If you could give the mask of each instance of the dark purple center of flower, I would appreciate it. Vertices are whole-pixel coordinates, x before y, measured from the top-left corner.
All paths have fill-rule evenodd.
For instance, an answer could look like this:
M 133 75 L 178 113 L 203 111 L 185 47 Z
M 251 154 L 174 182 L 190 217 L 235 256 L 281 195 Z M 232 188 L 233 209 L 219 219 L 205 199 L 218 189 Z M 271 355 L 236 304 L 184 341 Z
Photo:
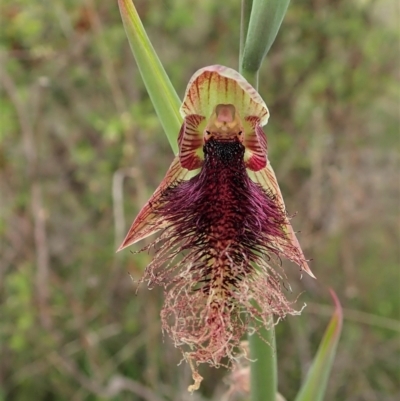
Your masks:
M 238 166 L 243 172 L 245 168 L 244 163 L 244 155 L 245 149 L 243 145 L 238 141 L 219 141 L 212 139 L 207 141 L 203 147 L 203 150 L 205 158 L 205 164 L 219 164 L 221 168 L 227 167 L 231 168 L 234 166 Z

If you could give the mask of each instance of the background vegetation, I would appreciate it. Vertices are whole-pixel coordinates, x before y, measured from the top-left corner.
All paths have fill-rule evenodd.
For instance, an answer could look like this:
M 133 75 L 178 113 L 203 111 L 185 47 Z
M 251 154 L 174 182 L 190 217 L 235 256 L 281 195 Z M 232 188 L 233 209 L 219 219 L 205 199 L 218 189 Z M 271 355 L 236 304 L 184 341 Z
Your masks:
M 0 312 L 0 400 L 24 401 L 137 400 L 222 400 L 230 385 L 243 383 L 223 370 L 202 369 L 205 380 L 200 391 L 193 396 L 186 394 L 191 372 L 185 364 L 178 366 L 180 355 L 160 331 L 159 313 L 163 292 L 135 287 L 128 273 L 135 279 L 140 277 L 150 255 L 114 254 L 131 221 L 162 178 L 173 156 L 141 81 L 123 29 L 116 1 L 72 0 L 42 2 L 2 0 L 1 5 L 1 131 L 0 154 L 1 195 Z M 291 317 L 277 326 L 280 391 L 289 401 L 296 394 L 332 312 L 327 287 L 334 287 L 344 307 L 344 326 L 326 400 L 391 401 L 399 399 L 400 324 L 399 227 L 399 102 L 398 5 L 392 0 L 293 0 L 260 76 L 260 91 L 272 113 L 267 129 L 270 159 L 276 171 L 289 211 L 297 214 L 292 224 L 301 231 L 300 241 L 318 281 L 300 276 L 292 265 L 289 274 L 294 299 L 302 292 L 298 305 L 308 304 L 301 317 Z M 141 0 L 134 2 L 164 65 L 181 97 L 191 73 L 203 66 L 218 63 L 238 68 L 240 1 L 182 0 L 151 1 Z M 236 393 L 229 400 L 246 399 Z

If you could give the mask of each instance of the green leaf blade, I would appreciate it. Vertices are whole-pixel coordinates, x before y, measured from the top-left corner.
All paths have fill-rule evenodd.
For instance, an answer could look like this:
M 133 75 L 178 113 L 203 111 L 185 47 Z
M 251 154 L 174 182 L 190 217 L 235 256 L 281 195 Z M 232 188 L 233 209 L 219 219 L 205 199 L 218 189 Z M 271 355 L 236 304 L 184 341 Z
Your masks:
M 289 0 L 253 0 L 250 18 L 248 26 L 247 33 L 240 63 L 241 67 L 240 70 L 246 78 L 250 78 L 254 76 L 259 70 L 262 62 L 272 45 L 276 37 L 289 4 Z M 246 32 L 245 28 L 242 28 L 242 32 Z
M 146 33 L 132 0 L 118 0 L 120 11 L 124 26 L 130 45 L 132 51 L 148 93 L 165 132 L 175 155 L 178 153 L 177 139 L 182 122 L 182 118 L 179 113 L 179 109 L 181 102 L 173 86 Z
M 325 332 L 312 365 L 308 373 L 305 381 L 295 400 L 296 401 L 323 401 L 329 376 L 333 363 L 342 328 L 343 320 L 343 312 L 339 301 L 335 293 L 331 290 L 330 290 L 335 306 L 335 311 Z

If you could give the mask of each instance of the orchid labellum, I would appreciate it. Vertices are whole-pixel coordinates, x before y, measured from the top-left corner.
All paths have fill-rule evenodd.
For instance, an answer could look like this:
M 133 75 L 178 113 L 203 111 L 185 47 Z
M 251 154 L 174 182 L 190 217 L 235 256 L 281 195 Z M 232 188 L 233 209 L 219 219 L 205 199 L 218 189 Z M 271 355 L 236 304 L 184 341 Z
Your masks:
M 179 151 L 161 184 L 136 218 L 121 246 L 120 250 L 160 230 L 160 237 L 150 246 L 155 249 L 153 260 L 148 266 L 143 279 L 151 286 L 162 285 L 165 289 L 166 299 L 161 315 L 163 327 L 189 360 L 219 366 L 223 357 L 232 358 L 234 349 L 248 329 L 249 320 L 253 327 L 270 324 L 270 316 L 282 317 L 295 312 L 281 290 L 280 260 L 284 257 L 297 264 L 304 271 L 312 275 L 288 218 L 276 178 L 267 157 L 267 142 L 262 127 L 267 123 L 269 116 L 268 108 L 256 90 L 238 73 L 230 68 L 216 65 L 198 70 L 189 82 L 180 111 L 184 120 L 178 138 Z

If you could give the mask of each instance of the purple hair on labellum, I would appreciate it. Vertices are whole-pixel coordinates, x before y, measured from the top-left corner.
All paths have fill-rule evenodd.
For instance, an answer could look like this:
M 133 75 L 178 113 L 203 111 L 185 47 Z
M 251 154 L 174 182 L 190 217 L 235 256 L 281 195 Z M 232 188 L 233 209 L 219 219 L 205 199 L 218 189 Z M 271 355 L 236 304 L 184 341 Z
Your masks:
M 161 235 L 163 242 L 146 271 L 145 278 L 152 284 L 163 284 L 166 289 L 166 304 L 162 313 L 163 326 L 179 346 L 185 344 L 190 351 L 190 357 L 198 362 L 208 362 L 218 366 L 224 356 L 229 356 L 246 330 L 248 317 L 242 312 L 247 309 L 259 321 L 267 324 L 267 317 L 273 314 L 281 317 L 294 312 L 281 292 L 279 274 L 266 263 L 270 255 L 281 255 L 281 250 L 278 244 L 286 242 L 287 236 L 283 228 L 287 223 L 286 213 L 274 196 L 249 178 L 243 160 L 245 148 L 238 140 L 222 141 L 211 139 L 204 144 L 204 163 L 199 174 L 187 181 L 177 181 L 163 191 L 157 203 L 153 205 L 153 211 L 169 222 Z M 176 255 L 183 253 L 183 259 L 174 263 Z M 251 305 L 251 300 L 255 300 L 259 309 Z

